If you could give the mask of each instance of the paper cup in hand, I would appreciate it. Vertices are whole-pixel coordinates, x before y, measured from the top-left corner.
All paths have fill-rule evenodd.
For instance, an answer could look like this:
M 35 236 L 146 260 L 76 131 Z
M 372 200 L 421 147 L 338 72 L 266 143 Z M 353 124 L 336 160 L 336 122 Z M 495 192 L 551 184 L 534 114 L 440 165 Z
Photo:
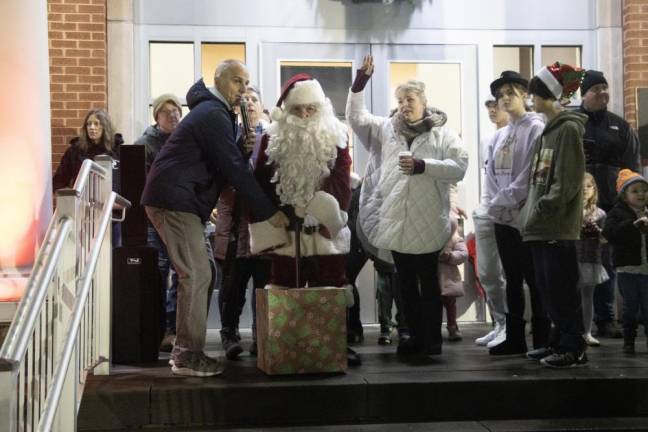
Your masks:
M 403 170 L 403 166 L 402 165 L 403 161 L 408 160 L 412 158 L 412 152 L 410 151 L 402 151 L 398 153 L 399 162 L 399 166 L 401 170 Z
M 402 151 L 398 153 L 399 161 L 403 160 L 404 159 L 408 159 L 412 157 L 412 152 L 410 151 Z

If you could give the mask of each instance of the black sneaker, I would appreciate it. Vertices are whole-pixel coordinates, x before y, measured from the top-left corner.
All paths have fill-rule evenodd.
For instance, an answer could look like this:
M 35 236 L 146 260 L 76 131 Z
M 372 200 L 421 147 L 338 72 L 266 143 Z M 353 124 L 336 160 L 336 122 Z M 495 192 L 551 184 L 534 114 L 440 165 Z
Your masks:
M 443 354 L 442 353 L 442 345 L 440 344 L 433 344 L 425 351 L 428 356 L 439 355 Z
M 540 361 L 544 358 L 549 356 L 555 353 L 555 352 L 552 348 L 548 347 L 544 347 L 529 351 L 526 353 L 526 357 L 531 360 Z
M 174 332 L 171 332 L 168 328 L 163 339 L 161 342 L 159 349 L 160 352 L 165 352 L 170 353 L 172 352 L 175 341 L 176 336 Z
M 244 351 L 240 343 L 240 338 L 234 333 L 221 331 L 221 337 L 222 347 L 228 360 L 234 360 Z
M 381 345 L 390 345 L 392 344 L 391 331 L 387 330 L 383 330 L 380 335 L 378 339 L 378 344 Z
M 623 353 L 626 354 L 635 354 L 635 347 L 634 342 L 630 343 L 626 342 L 625 341 L 622 350 L 623 348 Z
M 601 322 L 597 324 L 597 328 L 596 337 L 618 338 L 623 338 L 623 333 L 620 327 L 616 323 L 612 322 Z
M 399 343 L 397 347 L 397 355 L 402 356 L 410 356 L 415 355 L 421 352 L 422 348 L 417 342 L 415 338 L 409 337 L 411 338 L 403 339 L 399 340 Z
M 364 340 L 364 336 L 362 332 L 358 332 L 353 330 L 349 330 L 347 334 L 347 343 L 350 344 L 359 344 L 363 342 Z
M 362 362 L 361 358 L 357 352 L 352 349 L 348 347 L 347 348 L 347 360 L 348 366 L 359 366 L 363 363 Z
M 256 357 L 258 354 L 258 350 L 257 341 L 255 340 L 253 340 L 250 346 L 249 351 L 251 357 Z
M 551 368 L 556 368 L 560 369 L 565 368 L 581 367 L 586 365 L 588 361 L 585 351 L 582 352 L 576 352 L 556 353 L 552 354 L 547 357 L 543 358 L 540 362 L 543 366 Z

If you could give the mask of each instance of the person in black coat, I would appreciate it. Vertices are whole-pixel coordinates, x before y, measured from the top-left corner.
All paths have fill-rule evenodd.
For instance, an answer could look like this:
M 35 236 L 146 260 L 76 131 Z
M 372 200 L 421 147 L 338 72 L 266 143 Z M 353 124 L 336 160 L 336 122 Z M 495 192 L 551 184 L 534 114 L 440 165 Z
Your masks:
M 266 196 L 255 180 L 243 152 L 236 144 L 236 115 L 232 108 L 238 106 L 249 82 L 249 74 L 244 64 L 235 60 L 226 60 L 215 69 L 214 88 L 208 89 L 202 79 L 189 88 L 186 98 L 190 111 L 172 133 L 154 161 L 148 174 L 141 201 L 149 218 L 165 244 L 173 266 L 179 277 L 176 319 L 176 338 L 170 361 L 174 374 L 192 376 L 213 376 L 223 372 L 223 363 L 204 354 L 209 291 L 213 284 L 208 254 L 204 246 L 204 228 L 225 184 L 232 185 L 249 207 L 255 220 L 266 221 L 276 227 L 287 226 L 288 220 Z
M 107 155 L 113 158 L 112 173 L 112 185 L 115 192 L 120 192 L 119 150 L 124 141 L 121 134 L 115 132 L 110 117 L 107 112 L 102 109 L 97 108 L 89 110 L 84 119 L 82 127 L 78 136 L 72 139 L 59 164 L 52 179 L 54 192 L 60 189 L 73 187 L 83 162 L 87 159 L 93 160 L 97 155 Z M 121 222 L 112 222 L 112 247 L 117 247 L 121 245 Z
M 111 120 L 107 112 L 101 109 L 91 109 L 86 115 L 79 135 L 70 141 L 70 145 L 66 150 L 53 177 L 53 187 L 54 193 L 59 189 L 73 186 L 79 171 L 85 159 L 93 159 L 99 155 L 109 155 L 116 161 L 113 166 L 118 167 L 119 153 L 119 148 L 123 143 L 122 134 L 114 134 Z M 117 191 L 118 177 L 113 179 L 113 189 Z
M 608 83 L 602 71 L 587 70 L 580 87 L 583 102 L 578 110 L 588 116 L 583 141 L 586 160 L 586 169 L 595 179 L 599 193 L 598 207 L 607 212 L 612 208 L 616 199 L 615 183 L 620 170 L 625 168 L 639 173 L 641 169 L 640 151 L 638 136 L 625 119 L 607 110 L 609 95 Z M 620 332 L 614 321 L 615 273 L 611 261 L 609 247 L 602 245 L 602 262 L 611 279 L 596 286 L 594 296 L 594 320 L 597 326 L 597 336 L 620 337 Z

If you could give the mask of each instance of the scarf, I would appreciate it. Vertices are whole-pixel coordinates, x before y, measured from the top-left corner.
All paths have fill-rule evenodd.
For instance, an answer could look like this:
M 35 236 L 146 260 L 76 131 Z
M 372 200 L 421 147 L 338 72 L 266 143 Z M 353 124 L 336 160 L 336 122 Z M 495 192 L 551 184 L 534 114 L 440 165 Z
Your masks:
M 426 108 L 422 119 L 412 123 L 407 122 L 403 116 L 396 111 L 392 115 L 392 124 L 396 133 L 404 137 L 410 146 L 415 138 L 421 134 L 429 131 L 434 127 L 443 126 L 447 120 L 447 115 L 442 111 L 436 108 Z

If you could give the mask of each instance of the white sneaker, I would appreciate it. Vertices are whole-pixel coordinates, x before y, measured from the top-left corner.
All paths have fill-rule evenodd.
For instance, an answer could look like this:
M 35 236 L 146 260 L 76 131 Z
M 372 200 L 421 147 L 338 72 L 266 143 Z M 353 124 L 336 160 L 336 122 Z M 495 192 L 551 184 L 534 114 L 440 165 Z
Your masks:
M 584 337 L 586 345 L 591 346 L 600 346 L 600 341 L 592 336 L 591 333 L 588 333 L 584 335 Z
M 498 323 L 497 322 L 494 328 L 494 329 L 484 336 L 479 338 L 475 339 L 475 344 L 482 346 L 485 346 L 497 336 L 501 330 L 502 326 Z
M 498 345 L 502 343 L 506 340 L 506 326 L 502 326 L 501 325 L 500 330 L 496 336 L 491 341 L 486 344 L 487 348 L 491 348 Z

